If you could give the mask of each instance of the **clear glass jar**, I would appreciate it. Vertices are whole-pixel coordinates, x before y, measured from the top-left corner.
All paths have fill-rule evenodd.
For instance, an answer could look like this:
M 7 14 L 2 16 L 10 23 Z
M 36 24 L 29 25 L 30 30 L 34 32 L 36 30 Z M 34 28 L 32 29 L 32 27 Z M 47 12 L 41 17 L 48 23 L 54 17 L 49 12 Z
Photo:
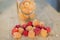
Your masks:
M 29 21 L 30 21 L 30 17 L 33 20 L 33 19 L 39 19 L 40 21 L 44 21 L 47 26 L 49 25 L 52 26 L 53 24 L 52 21 L 50 20 L 50 18 L 48 18 L 46 13 L 43 13 L 44 11 L 43 11 L 44 9 L 47 6 L 46 0 L 17 0 L 17 13 L 18 13 L 19 22 L 21 24 L 21 22 L 23 23 L 23 22 L 25 22 L 25 20 L 28 21 L 29 18 Z M 30 14 L 32 14 L 31 17 Z M 29 10 L 29 8 L 31 9 Z M 29 2 L 30 2 L 30 5 Z M 29 11 L 31 11 L 29 12 Z M 32 7 L 31 6 L 32 6 Z M 24 10 L 25 9 L 25 10 Z M 24 15 L 24 16 L 23 16 Z M 22 19 L 22 20 L 21 20 Z
M 17 0 L 17 11 L 20 23 L 21 25 L 21 23 L 30 21 L 34 19 L 35 17 L 35 12 L 34 12 L 36 8 L 36 4 L 35 4 L 34 0 L 22 0 L 24 1 Z

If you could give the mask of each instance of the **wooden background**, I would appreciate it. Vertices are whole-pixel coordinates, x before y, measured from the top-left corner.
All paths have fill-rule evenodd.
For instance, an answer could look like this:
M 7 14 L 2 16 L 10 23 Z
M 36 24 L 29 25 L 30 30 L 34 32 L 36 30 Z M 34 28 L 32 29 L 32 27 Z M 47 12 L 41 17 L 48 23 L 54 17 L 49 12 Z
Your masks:
M 49 36 L 49 37 L 45 39 L 41 38 L 36 39 L 38 40 L 42 39 L 40 40 L 60 40 L 60 14 L 52 7 L 48 4 L 44 2 L 43 3 L 39 1 L 36 1 L 37 6 L 36 13 L 38 19 L 40 19 L 40 21 L 44 21 L 46 23 L 47 27 L 48 25 L 51 26 L 52 32 L 54 35 L 53 36 Z M 13 40 L 12 36 L 11 35 L 11 29 L 17 24 L 19 24 L 17 14 L 16 6 L 16 2 L 14 1 L 13 3 L 6 8 L 5 7 L 1 5 L 0 8 L 1 8 L 0 11 L 0 40 Z M 28 40 L 28 38 L 23 38 L 25 39 L 21 38 L 24 40 Z M 5 6 L 7 6 L 6 3 Z M 7 4 L 9 3 L 8 1 Z M 11 1 L 10 0 L 10 2 L 11 2 Z M 41 4 L 41 5 L 40 6 L 40 4 Z

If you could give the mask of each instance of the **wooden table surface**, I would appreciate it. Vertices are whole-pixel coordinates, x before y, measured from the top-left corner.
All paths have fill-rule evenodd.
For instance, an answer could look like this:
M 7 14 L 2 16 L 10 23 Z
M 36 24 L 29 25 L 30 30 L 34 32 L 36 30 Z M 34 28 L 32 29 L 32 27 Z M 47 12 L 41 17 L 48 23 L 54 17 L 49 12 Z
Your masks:
M 37 18 L 41 20 L 39 21 L 44 21 L 46 24 L 47 25 L 51 26 L 53 33 L 54 34 L 56 35 L 50 36 L 49 37 L 45 39 L 41 38 L 43 39 L 39 38 L 36 40 L 41 40 L 39 39 L 44 40 L 60 40 L 60 14 L 53 8 L 49 5 L 48 4 L 42 9 L 38 8 L 36 11 L 37 16 L 38 14 Z M 10 5 L 8 9 L 7 7 L 4 11 L 3 10 L 1 14 L 0 12 L 0 40 L 13 40 L 13 38 L 11 36 L 11 29 L 17 24 L 19 24 L 18 20 L 16 7 L 16 3 L 12 4 L 11 7 Z M 28 40 L 27 38 L 22 39 L 25 40 L 25 39 Z M 42 11 L 41 12 L 41 10 L 42 10 Z

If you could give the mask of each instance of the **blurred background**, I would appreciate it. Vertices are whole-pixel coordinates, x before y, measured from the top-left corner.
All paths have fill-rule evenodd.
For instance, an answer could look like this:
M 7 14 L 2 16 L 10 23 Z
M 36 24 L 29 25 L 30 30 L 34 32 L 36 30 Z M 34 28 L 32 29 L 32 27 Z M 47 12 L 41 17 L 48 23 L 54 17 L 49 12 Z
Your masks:
M 0 11 L 4 10 L 10 6 L 17 1 L 15 0 L 0 0 Z M 49 4 L 59 12 L 60 12 L 60 0 L 39 0 L 42 1 L 46 1 L 47 3 L 48 4 Z
M 41 20 L 40 21 L 46 22 L 44 23 L 48 25 L 54 30 L 54 33 L 59 35 L 58 37 L 55 36 L 49 37 L 49 40 L 60 40 L 60 4 L 60 0 L 35 0 L 35 1 L 37 5 L 36 14 L 37 14 L 37 18 Z M 11 35 L 11 31 L 14 26 L 15 25 L 19 23 L 18 21 L 17 12 L 16 0 L 0 0 L 0 40 L 13 40 L 13 39 Z M 22 1 L 24 0 L 19 0 Z M 25 38 L 23 39 L 25 40 Z
M 50 5 L 58 11 L 60 11 L 60 0 L 46 0 Z

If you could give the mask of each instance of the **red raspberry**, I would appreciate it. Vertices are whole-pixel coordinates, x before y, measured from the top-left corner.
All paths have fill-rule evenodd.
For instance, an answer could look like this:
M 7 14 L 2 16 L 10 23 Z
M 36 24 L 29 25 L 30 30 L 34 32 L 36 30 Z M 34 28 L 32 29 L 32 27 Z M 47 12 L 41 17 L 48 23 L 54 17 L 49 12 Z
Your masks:
M 16 25 L 15 28 L 17 28 L 22 27 L 20 25 Z
M 50 27 L 46 27 L 47 32 L 50 33 L 51 31 Z
M 14 32 L 18 32 L 18 28 L 13 28 L 12 31 L 12 36 Z
M 27 26 L 27 24 L 23 24 L 22 27 L 23 28 L 25 29 Z
M 25 30 L 23 33 L 24 36 L 28 36 L 28 31 Z
M 35 28 L 34 31 L 36 35 L 39 35 L 40 33 L 40 28 Z
M 27 26 L 32 26 L 32 22 L 30 20 L 27 24 Z

